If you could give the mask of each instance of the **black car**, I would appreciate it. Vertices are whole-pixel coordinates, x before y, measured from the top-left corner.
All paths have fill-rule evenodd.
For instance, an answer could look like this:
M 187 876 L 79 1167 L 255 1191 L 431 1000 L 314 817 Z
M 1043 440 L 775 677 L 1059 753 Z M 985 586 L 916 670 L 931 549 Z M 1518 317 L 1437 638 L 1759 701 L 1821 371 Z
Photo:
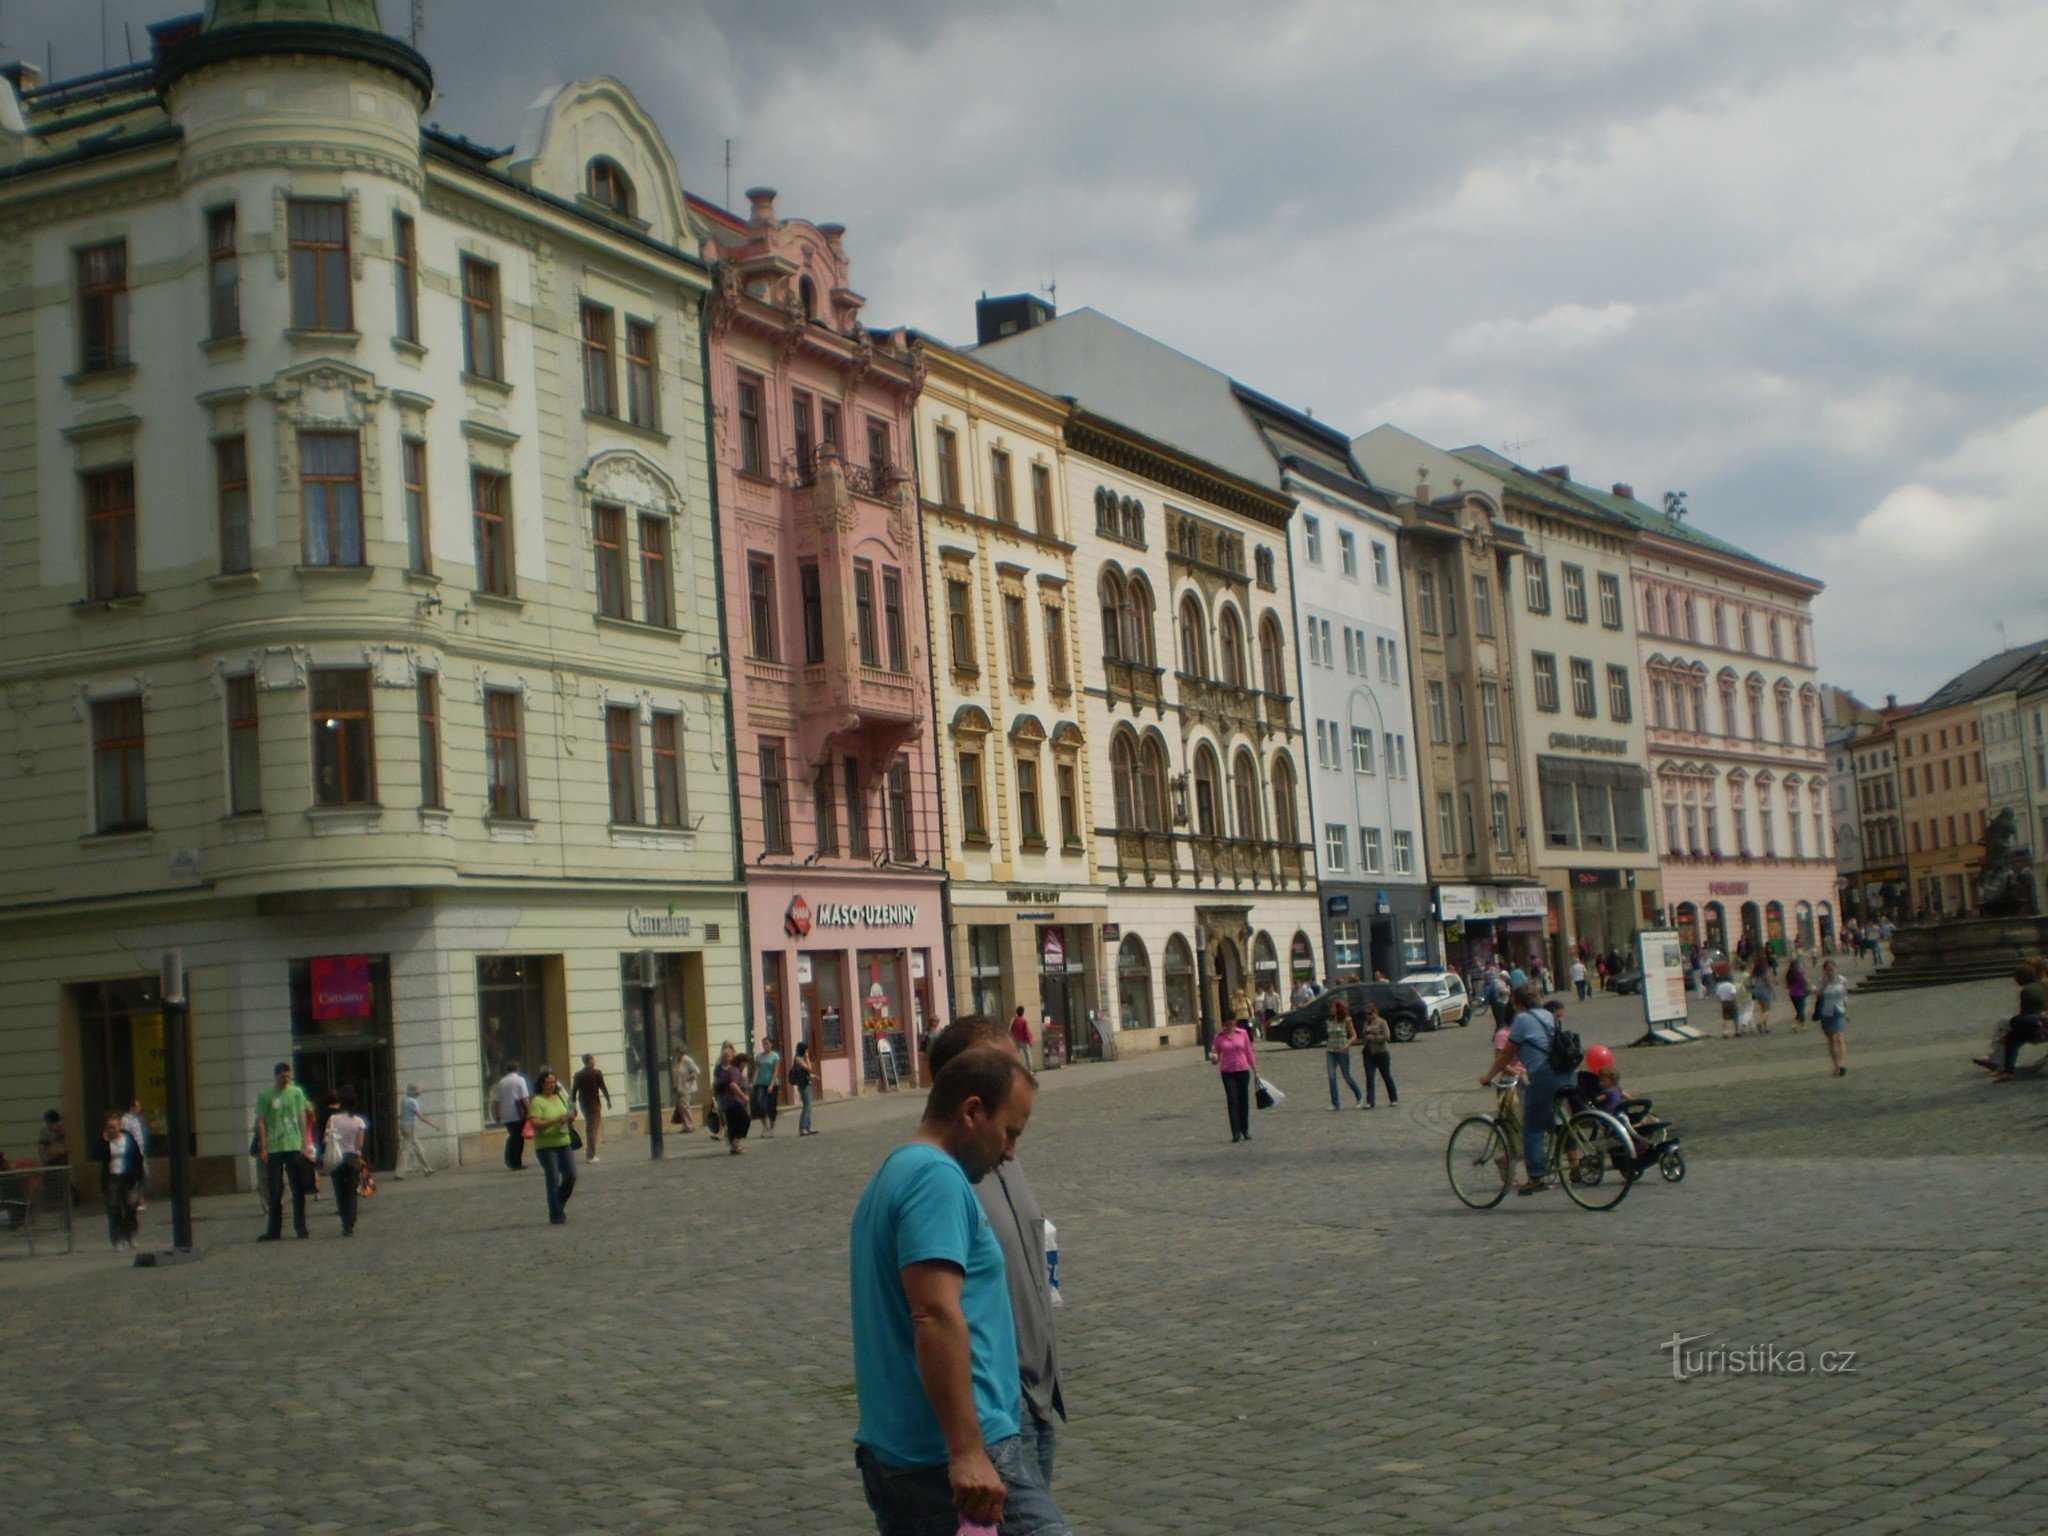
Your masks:
M 1610 987 L 1616 995 L 1641 995 L 1644 982 L 1644 974 L 1640 968 L 1632 967 L 1611 980 Z
M 1361 1017 L 1366 1003 L 1376 1004 L 1382 1017 L 1387 1020 L 1392 1040 L 1408 1043 L 1422 1030 L 1431 1027 L 1429 1009 L 1419 990 L 1410 985 L 1379 982 L 1344 985 L 1323 993 L 1299 1007 L 1274 1017 L 1263 1026 L 1266 1040 L 1283 1041 L 1293 1049 L 1305 1049 L 1325 1042 L 1330 1004 L 1341 997 L 1356 1022 Z

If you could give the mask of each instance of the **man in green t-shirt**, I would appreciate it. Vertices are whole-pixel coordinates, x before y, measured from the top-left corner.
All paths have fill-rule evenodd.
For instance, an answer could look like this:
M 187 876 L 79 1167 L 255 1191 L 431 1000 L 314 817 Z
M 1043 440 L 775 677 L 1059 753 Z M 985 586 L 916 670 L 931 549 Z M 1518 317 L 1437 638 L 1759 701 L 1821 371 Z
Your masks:
M 291 1065 L 280 1061 L 274 1068 L 275 1087 L 259 1094 L 256 1103 L 258 1155 L 264 1171 L 267 1228 L 258 1241 L 275 1241 L 281 1238 L 283 1188 L 288 1181 L 292 1191 L 294 1227 L 298 1238 L 307 1238 L 306 1200 L 312 1186 L 315 1148 L 313 1105 L 303 1090 L 294 1083 Z

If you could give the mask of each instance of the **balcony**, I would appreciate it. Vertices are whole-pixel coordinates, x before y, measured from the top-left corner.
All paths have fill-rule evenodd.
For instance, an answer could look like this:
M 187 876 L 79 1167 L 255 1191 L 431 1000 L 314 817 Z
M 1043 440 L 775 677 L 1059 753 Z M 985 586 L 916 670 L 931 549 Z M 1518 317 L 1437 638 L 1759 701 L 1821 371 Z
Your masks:
M 1156 710 L 1163 706 L 1163 669 L 1142 664 L 1105 658 L 1103 662 L 1106 692 L 1112 704 L 1121 699 L 1135 710 L 1150 707 Z
M 1149 886 L 1163 879 L 1178 885 L 1181 872 L 1177 860 L 1173 834 L 1140 830 L 1111 828 L 1101 830 L 1115 839 L 1115 871 L 1119 884 L 1128 884 L 1135 876 Z
M 1266 723 L 1270 729 L 1286 734 L 1292 730 L 1291 697 L 1283 694 L 1261 694 Z
M 1307 845 L 1222 838 L 1197 833 L 1180 835 L 1191 845 L 1197 884 L 1242 886 L 1307 889 L 1313 882 L 1313 869 Z
M 926 692 L 914 674 L 861 665 L 812 664 L 801 669 L 796 709 L 800 723 L 798 749 L 804 761 L 817 762 L 836 739 L 835 754 L 850 752 L 873 764 L 885 763 L 905 744 L 923 735 L 928 715 Z
M 1270 728 L 1261 703 L 1262 695 L 1252 690 L 1183 673 L 1177 673 L 1176 677 L 1182 713 L 1208 717 L 1235 726 L 1249 733 L 1263 735 Z

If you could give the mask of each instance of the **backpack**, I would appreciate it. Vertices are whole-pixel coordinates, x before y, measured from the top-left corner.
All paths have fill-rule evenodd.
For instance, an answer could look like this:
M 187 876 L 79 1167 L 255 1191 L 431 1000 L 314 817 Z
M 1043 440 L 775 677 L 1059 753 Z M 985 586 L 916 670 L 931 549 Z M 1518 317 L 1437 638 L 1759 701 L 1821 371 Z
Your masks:
M 1569 1076 L 1578 1070 L 1584 1059 L 1585 1051 L 1579 1035 L 1558 1025 L 1553 1017 L 1547 1055 L 1547 1062 L 1552 1072 L 1562 1076 Z

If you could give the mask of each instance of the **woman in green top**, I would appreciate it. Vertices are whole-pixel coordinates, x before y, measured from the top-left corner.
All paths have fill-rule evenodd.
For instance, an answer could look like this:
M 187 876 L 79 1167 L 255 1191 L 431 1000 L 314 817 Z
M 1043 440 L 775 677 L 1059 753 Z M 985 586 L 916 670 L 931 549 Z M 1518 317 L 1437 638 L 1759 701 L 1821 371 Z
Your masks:
M 754 1119 L 765 1123 L 764 1136 L 772 1136 L 779 1109 L 779 1077 L 782 1058 L 772 1039 L 764 1042 L 765 1048 L 754 1062 L 754 1074 L 750 1108 Z
M 572 1152 L 572 1124 L 576 1111 L 552 1069 L 542 1067 L 536 1075 L 532 1097 L 527 1112 L 533 1131 L 533 1147 L 544 1174 L 550 1223 L 566 1224 L 566 1206 L 578 1179 Z

